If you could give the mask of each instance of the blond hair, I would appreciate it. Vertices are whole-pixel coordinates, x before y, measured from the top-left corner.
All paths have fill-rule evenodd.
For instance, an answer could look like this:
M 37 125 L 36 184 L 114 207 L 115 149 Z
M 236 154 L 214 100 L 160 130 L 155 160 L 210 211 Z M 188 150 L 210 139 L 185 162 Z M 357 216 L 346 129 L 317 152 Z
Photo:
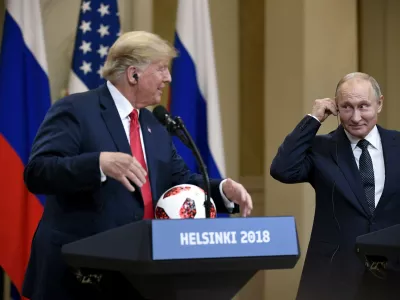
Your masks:
M 176 50 L 165 40 L 161 39 L 158 35 L 143 31 L 132 31 L 124 34 L 119 37 L 112 46 L 109 51 L 106 61 L 102 70 L 102 76 L 107 80 L 109 80 L 114 83 L 122 73 L 123 74 L 129 66 L 134 66 L 138 68 L 143 68 L 156 60 L 165 59 L 171 59 L 177 56 Z
M 377 99 L 378 100 L 382 95 L 380 87 L 377 81 L 370 75 L 365 73 L 359 72 L 355 72 L 345 75 L 338 83 L 336 89 L 335 95 L 336 99 L 338 99 L 340 88 L 344 83 L 352 79 L 359 79 L 367 81 L 369 81 L 372 87 L 374 92 Z

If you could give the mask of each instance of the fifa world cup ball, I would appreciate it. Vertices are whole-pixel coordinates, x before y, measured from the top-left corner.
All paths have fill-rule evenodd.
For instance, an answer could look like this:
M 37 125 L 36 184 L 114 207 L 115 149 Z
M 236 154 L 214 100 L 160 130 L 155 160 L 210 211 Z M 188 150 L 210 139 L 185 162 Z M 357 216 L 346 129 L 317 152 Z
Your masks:
M 205 200 L 205 193 L 203 189 L 194 185 L 186 184 L 182 184 L 173 187 L 164 192 L 158 200 L 155 210 L 155 219 L 179 219 L 202 218 L 206 218 L 206 213 L 204 204 Z M 210 200 L 211 204 L 210 213 L 210 218 L 216 218 L 216 207 L 211 197 Z

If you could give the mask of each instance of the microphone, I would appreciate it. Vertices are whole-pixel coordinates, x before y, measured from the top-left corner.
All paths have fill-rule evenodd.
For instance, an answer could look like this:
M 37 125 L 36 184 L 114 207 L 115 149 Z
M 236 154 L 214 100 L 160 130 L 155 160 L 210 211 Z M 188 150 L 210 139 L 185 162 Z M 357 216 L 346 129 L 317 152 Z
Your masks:
M 184 132 L 180 130 L 179 125 L 176 120 L 174 120 L 166 109 L 166 108 L 161 105 L 159 105 L 153 109 L 153 114 L 158 121 L 163 125 L 164 125 L 169 133 L 173 135 L 178 137 L 182 142 L 182 143 L 190 149 L 191 149 L 192 146 Z
M 166 108 L 161 105 L 159 105 L 153 109 L 153 114 L 158 121 L 163 125 L 166 126 L 167 130 L 171 133 L 175 133 L 178 127 L 177 124 L 172 118 Z
M 204 204 L 206 212 L 206 218 L 210 218 L 210 210 L 211 206 L 210 193 L 210 182 L 206 166 L 205 165 L 197 147 L 192 138 L 190 134 L 187 130 L 182 119 L 178 116 L 173 118 L 166 109 L 161 104 L 153 109 L 153 114 L 156 119 L 163 125 L 164 125 L 169 133 L 178 137 L 192 152 L 195 157 L 204 181 L 205 187 L 205 200 Z

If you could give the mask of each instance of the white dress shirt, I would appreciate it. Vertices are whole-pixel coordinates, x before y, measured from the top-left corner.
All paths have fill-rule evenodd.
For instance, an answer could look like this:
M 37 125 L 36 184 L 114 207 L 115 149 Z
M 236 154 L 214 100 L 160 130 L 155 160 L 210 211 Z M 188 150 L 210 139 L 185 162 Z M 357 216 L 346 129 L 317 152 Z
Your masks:
M 107 81 L 107 86 L 116 106 L 118 112 L 120 117 L 129 143 L 130 143 L 130 119 L 129 115 L 130 115 L 134 108 L 131 104 L 121 93 L 110 81 Z M 222 188 L 223 184 L 226 179 L 220 183 L 219 189 L 226 208 L 231 212 L 234 207 L 234 203 L 227 199 L 223 192 Z M 140 133 L 140 137 L 143 153 L 145 153 L 145 146 L 143 142 L 143 137 L 141 127 L 139 129 Z M 106 180 L 106 177 L 100 167 L 101 177 L 102 182 Z M 144 155 L 145 160 L 147 164 L 146 154 Z M 138 109 L 138 117 L 140 112 Z
M 375 125 L 373 128 L 365 138 L 370 144 L 368 145 L 367 149 L 371 157 L 372 162 L 373 166 L 375 185 L 375 207 L 377 206 L 383 191 L 385 180 L 385 169 L 383 153 L 383 149 L 379 132 Z M 345 130 L 345 132 L 351 144 L 351 146 L 356 163 L 359 169 L 359 160 L 362 153 L 361 148 L 357 147 L 357 143 L 361 140 L 353 136 Z M 309 114 L 307 115 L 311 116 L 320 122 L 315 116 Z
M 375 207 L 377 206 L 383 191 L 385 180 L 385 167 L 384 163 L 383 150 L 380 136 L 379 131 L 375 125 L 374 127 L 365 138 L 370 144 L 369 144 L 367 149 L 371 157 L 373 166 L 375 185 Z M 359 160 L 362 153 L 361 148 L 357 147 L 357 143 L 358 143 L 360 139 L 353 136 L 345 130 L 345 132 L 350 142 L 357 165 L 359 168 Z

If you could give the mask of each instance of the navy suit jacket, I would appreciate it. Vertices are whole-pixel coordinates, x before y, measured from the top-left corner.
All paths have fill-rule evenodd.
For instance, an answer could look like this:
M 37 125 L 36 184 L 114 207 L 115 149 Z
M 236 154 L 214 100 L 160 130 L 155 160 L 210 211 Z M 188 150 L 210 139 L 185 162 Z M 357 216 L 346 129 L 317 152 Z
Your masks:
M 58 101 L 51 107 L 38 131 L 24 175 L 25 182 L 30 192 L 47 195 L 44 212 L 33 239 L 30 259 L 25 278 L 23 294 L 32 299 L 77 299 L 82 296 L 76 281 L 69 271 L 61 256 L 60 251 L 62 245 L 100 232 L 142 219 L 144 214 L 142 197 L 138 186 L 132 194 L 121 183 L 109 177 L 103 184 L 100 179 L 99 156 L 102 151 L 132 153 L 120 118 L 113 100 L 105 84 L 97 89 L 88 92 L 71 95 Z M 175 185 L 185 183 L 194 184 L 204 188 L 202 177 L 197 174 L 192 174 L 176 151 L 169 134 L 148 109 L 140 109 L 140 121 L 146 152 L 149 175 L 154 205 L 164 191 Z M 211 180 L 211 195 L 219 212 L 224 213 L 228 212 L 223 202 L 219 189 L 220 180 Z M 239 212 L 236 204 L 233 213 Z
M 348 139 L 342 126 L 327 135 L 316 135 L 321 124 L 311 116 L 306 116 L 285 139 L 272 163 L 270 170 L 271 176 L 281 182 L 290 184 L 308 182 L 313 186 L 316 194 L 316 201 L 314 221 L 297 298 L 302 300 L 327 299 L 400 299 L 400 283 L 398 273 L 389 271 L 387 280 L 381 280 L 371 275 L 356 255 L 355 244 L 357 236 L 381 229 L 400 223 L 400 187 L 399 183 L 400 173 L 400 132 L 387 130 L 378 126 L 384 154 L 385 176 L 384 190 L 373 215 L 369 211 L 358 168 Z

